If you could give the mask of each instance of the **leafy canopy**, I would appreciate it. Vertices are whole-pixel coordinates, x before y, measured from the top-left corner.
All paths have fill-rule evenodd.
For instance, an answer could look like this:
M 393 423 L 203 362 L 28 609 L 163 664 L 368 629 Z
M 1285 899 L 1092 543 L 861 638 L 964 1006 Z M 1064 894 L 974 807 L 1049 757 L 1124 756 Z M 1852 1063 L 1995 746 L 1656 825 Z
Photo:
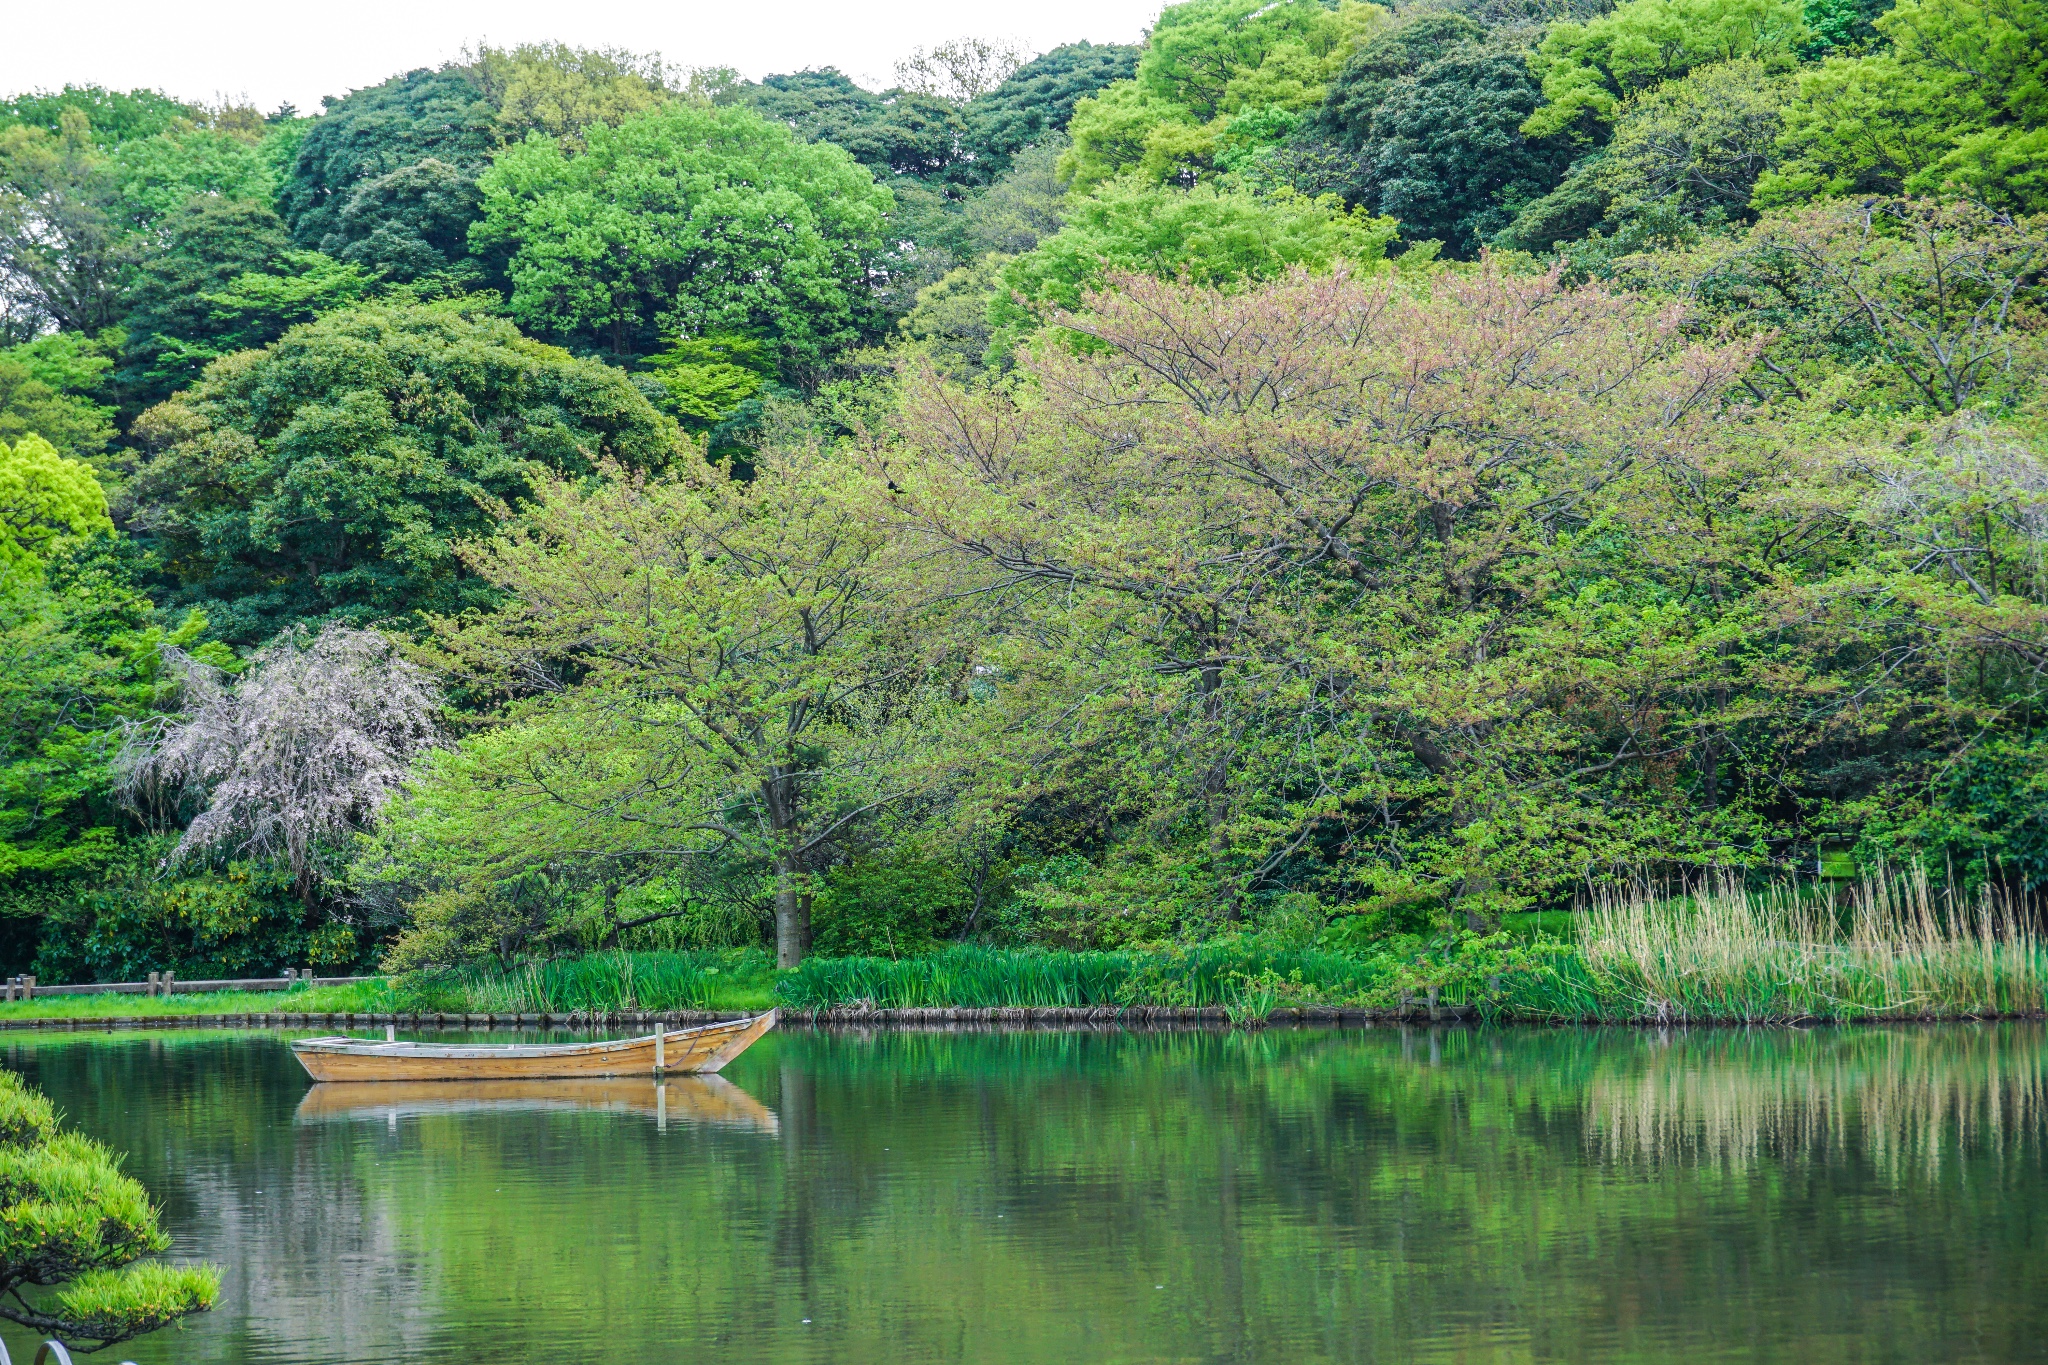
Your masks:
M 1019 152 L 1051 134 L 1064 131 L 1081 99 L 1094 95 L 1114 82 L 1129 79 L 1136 71 L 1140 49 L 1129 45 L 1080 43 L 1057 47 L 1020 66 L 999 87 L 970 101 L 962 111 L 967 143 L 974 157 L 978 176 L 988 182 L 1000 176 Z
M 1796 0 L 1631 0 L 1612 12 L 1585 23 L 1561 22 L 1547 32 L 1530 64 L 1542 83 L 1544 103 L 1522 126 L 1530 137 L 1565 133 L 1581 141 L 1604 142 L 1624 98 L 1709 63 L 1752 57 L 1774 71 L 1788 69 L 1808 35 L 1802 9 Z
M 482 179 L 483 217 L 469 235 L 474 249 L 507 253 L 512 284 L 510 313 L 530 330 L 627 354 L 652 350 L 657 337 L 731 331 L 774 338 L 785 372 L 799 372 L 856 339 L 869 326 L 866 264 L 879 247 L 891 196 L 842 149 L 804 142 L 747 108 L 671 104 L 613 127 L 592 127 L 581 153 L 537 137 L 507 149 Z
M 1340 261 L 1366 266 L 1380 260 L 1398 232 L 1393 221 L 1345 209 L 1340 201 L 1287 195 L 1263 196 L 1202 186 L 1188 192 L 1119 184 L 1072 205 L 1064 228 L 1002 270 L 1003 285 L 1028 304 L 1078 308 L 1086 291 L 1099 287 L 1111 272 L 1131 272 L 1213 286 L 1277 279 L 1295 266 L 1324 272 Z
M 518 504 L 542 471 L 587 477 L 606 459 L 634 469 L 664 469 L 678 452 L 680 436 L 621 371 L 522 337 L 511 324 L 464 303 L 376 305 L 336 312 L 293 329 L 272 346 L 217 361 L 197 386 L 144 415 L 139 429 L 157 450 L 127 491 L 128 514 L 164 559 L 175 604 L 204 604 L 224 639 L 254 644 L 299 621 L 328 617 L 365 622 L 427 610 L 454 611 L 491 600 L 487 589 L 459 569 L 453 542 L 485 532 L 498 512 Z
M 2048 209 L 2048 6 L 2036 0 L 1904 0 L 1874 24 L 1887 46 L 1864 56 L 1830 56 L 1817 68 L 1800 73 L 1798 97 L 1787 110 L 1775 166 L 1758 182 L 1757 204 L 1769 207 L 1846 194 L 1960 192 L 1999 208 L 2030 213 Z
M 88 464 L 62 455 L 47 441 L 31 432 L 9 446 L 0 442 L 0 573 L 17 573 L 40 565 L 68 543 L 94 536 L 113 534 L 105 494 Z

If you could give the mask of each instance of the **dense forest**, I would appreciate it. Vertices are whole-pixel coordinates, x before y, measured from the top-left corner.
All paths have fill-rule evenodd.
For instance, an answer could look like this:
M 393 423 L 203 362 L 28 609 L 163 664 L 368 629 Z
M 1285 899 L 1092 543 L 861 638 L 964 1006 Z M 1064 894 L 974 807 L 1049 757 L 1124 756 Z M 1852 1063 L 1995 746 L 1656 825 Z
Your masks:
M 974 39 L 916 50 L 876 92 L 827 67 L 764 78 L 558 45 L 480 50 L 327 100 L 313 116 L 77 86 L 0 101 L 0 965 L 55 981 L 516 961 L 618 944 L 909 955 L 949 941 L 1114 949 L 1246 934 L 1340 950 L 1489 933 L 1619 884 L 1926 862 L 1975 887 L 2048 885 L 2048 315 L 2048 7 L 2040 0 L 1193 0 L 1165 8 L 1140 47 L 1077 43 L 1035 56 Z

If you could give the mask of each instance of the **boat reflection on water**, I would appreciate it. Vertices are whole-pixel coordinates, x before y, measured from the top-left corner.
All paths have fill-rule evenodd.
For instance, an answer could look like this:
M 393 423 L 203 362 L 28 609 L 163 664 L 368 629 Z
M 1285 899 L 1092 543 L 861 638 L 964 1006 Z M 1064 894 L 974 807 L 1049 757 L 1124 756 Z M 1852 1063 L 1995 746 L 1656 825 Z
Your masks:
M 353 1120 L 384 1120 L 394 1125 L 401 1118 L 532 1111 L 596 1111 L 652 1117 L 663 1131 L 671 1123 L 778 1135 L 780 1123 L 775 1112 L 729 1081 L 709 1074 L 679 1076 L 661 1080 L 630 1078 L 393 1082 L 323 1082 L 311 1086 L 296 1109 L 295 1122 L 305 1123 Z

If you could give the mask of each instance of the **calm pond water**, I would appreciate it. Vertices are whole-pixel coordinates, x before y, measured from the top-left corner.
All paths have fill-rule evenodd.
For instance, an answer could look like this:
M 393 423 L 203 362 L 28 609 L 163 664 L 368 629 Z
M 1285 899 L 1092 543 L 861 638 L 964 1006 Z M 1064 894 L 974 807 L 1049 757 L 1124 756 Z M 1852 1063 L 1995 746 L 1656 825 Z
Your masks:
M 312 1088 L 275 1034 L 57 1035 L 0 1044 L 5 1061 L 48 1090 L 78 1126 L 117 1147 L 164 1207 L 180 1251 L 223 1266 L 225 1299 L 216 1312 L 124 1349 L 139 1362 L 947 1362 L 1650 1361 L 1939 1362 L 2048 1360 L 2048 1052 L 2038 1024 L 1822 1031 L 1449 1031 L 772 1035 L 733 1065 L 728 1085 L 568 1084 L 499 1094 Z

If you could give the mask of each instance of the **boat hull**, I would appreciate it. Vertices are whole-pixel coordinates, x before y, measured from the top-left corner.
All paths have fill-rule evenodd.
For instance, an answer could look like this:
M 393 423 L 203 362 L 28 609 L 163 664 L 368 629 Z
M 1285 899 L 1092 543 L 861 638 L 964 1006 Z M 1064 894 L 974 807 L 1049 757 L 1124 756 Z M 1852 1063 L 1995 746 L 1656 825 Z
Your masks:
M 314 1081 L 330 1082 L 524 1080 L 716 1073 L 776 1024 L 776 1010 L 752 1018 L 711 1024 L 637 1038 L 585 1044 L 445 1045 L 332 1037 L 296 1041 L 291 1048 Z

